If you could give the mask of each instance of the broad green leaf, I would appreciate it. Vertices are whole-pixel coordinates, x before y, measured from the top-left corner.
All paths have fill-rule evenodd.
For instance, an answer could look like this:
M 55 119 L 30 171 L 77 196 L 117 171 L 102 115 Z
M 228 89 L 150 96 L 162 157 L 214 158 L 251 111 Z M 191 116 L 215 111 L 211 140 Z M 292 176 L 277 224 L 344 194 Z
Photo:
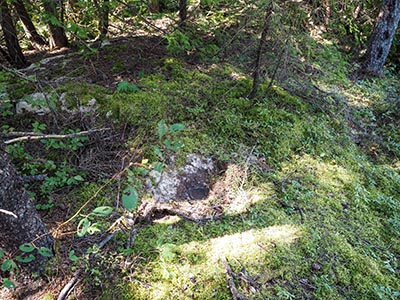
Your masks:
M 158 134 L 160 138 L 161 138 L 166 135 L 168 131 L 168 127 L 165 122 L 164 120 L 160 120 L 158 123 Z
M 132 211 L 137 208 L 138 202 L 138 195 L 136 189 L 133 187 L 127 187 L 123 192 L 122 199 L 122 203 L 125 209 L 129 210 L 127 211 Z
M 73 177 L 76 181 L 84 181 L 83 177 L 81 175 L 77 175 Z
M 3 262 L 1 266 L 1 270 L 5 272 L 6 271 L 10 271 L 15 270 L 17 269 L 17 265 L 16 264 L 13 260 L 8 259 L 4 261 Z
M 7 278 L 3 278 L 2 283 L 3 281 L 3 284 L 6 288 L 11 289 L 11 288 L 15 289 L 16 287 L 15 283 Z
M 84 236 L 86 233 L 88 229 L 91 224 L 89 220 L 87 218 L 82 218 L 78 224 L 77 229 L 77 236 L 80 237 Z
M 171 150 L 175 151 L 183 147 L 184 145 L 182 141 L 178 141 L 173 145 L 173 149 Z
M 32 254 L 30 254 L 26 256 L 17 256 L 16 259 L 18 262 L 24 263 L 28 263 L 33 261 L 34 259 L 35 261 L 35 256 Z
M 161 173 L 164 166 L 165 165 L 161 162 L 155 162 L 153 168 L 153 170 L 157 171 L 157 172 Z
M 72 249 L 69 253 L 69 259 L 74 262 L 76 262 L 80 260 L 81 259 L 74 254 L 76 252 L 73 250 Z
M 38 253 L 42 256 L 45 257 L 49 257 L 53 256 L 53 254 L 52 250 L 46 247 L 41 247 L 38 249 Z
M 111 214 L 113 210 L 113 208 L 108 206 L 102 206 L 94 209 L 91 214 L 95 215 L 96 216 L 105 217 Z
M 171 125 L 170 124 L 169 129 L 171 133 L 176 133 L 181 131 L 185 129 L 185 125 L 184 125 L 180 123 L 176 123 Z
M 28 253 L 33 251 L 34 250 L 34 246 L 33 245 L 29 243 L 27 243 L 20 245 L 19 248 L 22 252 Z
M 172 150 L 173 149 L 171 140 L 167 139 L 164 141 L 165 146 L 166 144 L 167 149 Z
M 87 232 L 92 235 L 93 234 L 97 232 L 101 232 L 101 231 L 98 227 L 98 223 L 94 223 L 96 224 L 92 224 L 88 229 Z
M 153 150 L 155 155 L 156 154 L 159 158 L 162 158 L 162 153 L 159 147 L 155 146 L 154 146 Z

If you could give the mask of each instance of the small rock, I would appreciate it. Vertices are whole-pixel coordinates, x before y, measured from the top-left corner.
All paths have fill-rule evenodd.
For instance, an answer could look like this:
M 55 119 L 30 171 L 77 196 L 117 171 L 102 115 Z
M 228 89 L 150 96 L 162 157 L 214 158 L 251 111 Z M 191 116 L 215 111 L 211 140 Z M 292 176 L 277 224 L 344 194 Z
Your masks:
M 317 263 L 313 263 L 312 265 L 312 269 L 316 271 L 319 271 L 323 268 L 322 267 L 321 265 Z

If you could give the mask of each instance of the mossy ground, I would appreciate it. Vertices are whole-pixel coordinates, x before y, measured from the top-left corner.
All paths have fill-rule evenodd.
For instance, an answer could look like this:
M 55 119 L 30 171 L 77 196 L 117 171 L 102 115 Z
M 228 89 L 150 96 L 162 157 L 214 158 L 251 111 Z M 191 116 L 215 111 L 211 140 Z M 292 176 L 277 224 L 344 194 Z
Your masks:
M 336 96 L 347 102 L 339 104 L 339 113 L 331 103 L 329 114 L 316 110 L 312 104 L 276 86 L 254 104 L 246 98 L 251 88 L 251 79 L 229 64 L 215 65 L 205 71 L 191 70 L 183 62 L 176 59 L 165 59 L 161 73 L 144 77 L 138 82 L 139 90 L 131 93 L 118 92 L 98 100 L 103 113 L 111 111 L 118 122 L 130 123 L 146 136 L 146 141 L 152 145 L 158 143 L 155 131 L 158 121 L 162 119 L 169 123 L 179 122 L 187 125 L 182 137 L 185 146 L 178 154 L 198 152 L 223 160 L 234 160 L 243 148 L 254 149 L 254 155 L 265 158 L 272 171 L 266 173 L 251 165 L 245 178 L 240 178 L 245 184 L 235 192 L 251 191 L 258 199 L 240 211 L 229 213 L 222 219 L 200 224 L 179 220 L 172 224 L 153 224 L 138 230 L 130 257 L 135 263 L 126 271 L 127 277 L 104 295 L 105 300 L 114 295 L 122 299 L 231 299 L 232 295 L 226 284 L 225 260 L 229 261 L 234 273 L 246 272 L 257 284 L 238 279 L 236 283 L 240 291 L 250 299 L 397 299 L 400 288 L 399 268 L 400 190 L 398 125 L 394 122 L 399 107 L 388 105 L 399 92 L 394 86 L 398 81 L 389 73 L 385 79 L 350 83 L 340 70 Z M 349 111 L 362 128 L 371 126 L 372 122 L 383 122 L 379 128 L 373 128 L 373 135 L 380 135 L 374 151 L 367 142 L 354 142 L 354 129 L 348 115 Z M 144 145 L 144 157 L 151 157 L 151 147 Z M 329 48 L 331 55 L 340 56 L 336 48 Z M 334 80 L 327 78 L 326 86 L 332 86 Z M 333 66 L 329 75 L 335 79 Z
M 245 165 L 246 169 L 233 193 L 245 203 L 240 209 L 227 210 L 223 218 L 200 224 L 180 219 L 168 224 L 156 223 L 138 228 L 133 246 L 129 249 L 123 249 L 124 242 L 116 242 L 118 249 L 103 257 L 105 264 L 91 270 L 100 270 L 105 265 L 118 270 L 120 277 L 111 279 L 95 273 L 105 299 L 233 299 L 226 282 L 226 260 L 236 274 L 246 275 L 235 281 L 239 291 L 251 299 L 398 299 L 400 290 L 400 170 L 399 79 L 390 71 L 381 79 L 350 81 L 351 69 L 347 57 L 333 43 L 309 41 L 298 53 L 316 71 L 311 81 L 319 88 L 330 92 L 322 96 L 312 86 L 298 94 L 288 88 L 288 83 L 278 81 L 267 91 L 267 82 L 263 83 L 255 100 L 246 99 L 252 87 L 252 80 L 242 69 L 228 62 L 206 65 L 196 68 L 179 58 L 165 57 L 155 74 L 140 75 L 133 84 L 138 88 L 128 91 L 107 89 L 91 84 L 70 84 L 59 87 L 59 92 L 65 92 L 70 108 L 84 104 L 95 97 L 102 124 L 112 122 L 114 127 L 132 126 L 134 134 L 124 145 L 135 150 L 140 149 L 140 159 L 155 160 L 154 146 L 164 147 L 157 133 L 157 123 L 163 119 L 167 124 L 182 123 L 187 127 L 178 137 L 185 145 L 176 154 L 181 159 L 193 152 L 211 156 L 216 160 Z M 77 207 L 89 198 L 100 185 L 93 183 L 70 195 L 70 201 Z M 114 194 L 109 187 L 92 205 L 113 205 L 108 196 Z M 268 168 L 264 170 L 247 159 L 252 155 L 264 160 Z M 119 65 L 114 64 L 115 72 L 122 72 Z M 106 275 L 111 270 L 101 270 Z

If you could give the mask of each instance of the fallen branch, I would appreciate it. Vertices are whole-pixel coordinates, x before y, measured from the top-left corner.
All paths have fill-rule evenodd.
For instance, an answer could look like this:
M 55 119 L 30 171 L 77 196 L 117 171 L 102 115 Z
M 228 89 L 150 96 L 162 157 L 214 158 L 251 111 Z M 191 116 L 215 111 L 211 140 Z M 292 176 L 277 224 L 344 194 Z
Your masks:
M 58 300 L 65 300 L 71 292 L 78 282 L 78 281 L 83 270 L 82 268 L 78 270 L 70 280 L 64 287 L 61 291 L 57 299 Z M 110 234 L 103 240 L 98 244 L 98 248 L 99 250 L 105 246 L 120 230 L 117 230 Z M 97 254 L 93 253 L 89 256 L 89 262 L 93 259 L 96 255 Z
M 233 300 L 248 300 L 248 298 L 239 292 L 237 288 L 236 287 L 234 280 L 235 275 L 232 270 L 230 266 L 228 261 L 225 258 L 225 263 L 224 261 L 226 271 L 227 273 L 227 283 L 229 287 L 232 294 Z
M 294 211 L 298 211 L 300 215 L 301 221 L 301 223 L 304 223 L 305 219 L 304 213 L 303 209 L 299 206 L 291 206 L 286 203 L 282 200 L 278 199 L 278 203 L 284 208 L 290 209 Z
M 18 216 L 12 212 L 7 210 L 1 209 L 0 208 L 0 213 L 2 213 L 12 216 L 17 219 L 18 219 Z
M 73 138 L 81 136 L 85 136 L 91 134 L 95 132 L 99 132 L 103 131 L 110 130 L 110 128 L 105 128 L 101 129 L 96 129 L 85 131 L 74 133 L 62 135 L 56 134 L 36 134 L 27 133 L 27 135 L 21 136 L 20 137 L 5 141 L 4 144 L 8 145 L 11 144 L 19 142 L 32 140 L 51 139 L 64 139 Z

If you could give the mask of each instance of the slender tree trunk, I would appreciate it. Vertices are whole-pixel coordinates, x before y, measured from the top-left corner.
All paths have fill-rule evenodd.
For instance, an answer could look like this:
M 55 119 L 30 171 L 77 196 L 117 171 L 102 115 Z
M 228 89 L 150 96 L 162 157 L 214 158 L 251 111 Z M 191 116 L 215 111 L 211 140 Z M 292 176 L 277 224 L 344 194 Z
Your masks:
M 49 233 L 35 208 L 33 203 L 30 199 L 28 193 L 22 188 L 18 182 L 18 175 L 5 150 L 3 145 L 0 145 L 0 209 L 4 211 L 0 211 L 0 246 L 10 252 L 17 251 L 19 246 L 24 243 L 32 243 L 36 247 L 46 247 L 52 250 L 53 244 L 53 238 Z M 34 253 L 36 259 L 28 266 L 30 267 L 39 270 L 44 266 L 48 258 L 46 258 Z
M 259 46 L 257 51 L 257 55 L 255 61 L 255 65 L 253 73 L 253 86 L 251 91 L 248 97 L 249 99 L 253 99 L 255 97 L 258 90 L 259 85 L 260 81 L 260 73 L 262 56 L 266 41 L 267 34 L 269 30 L 270 26 L 270 20 L 273 10 L 273 0 L 270 0 L 267 9 L 265 16 L 263 28 L 261 37 L 259 42 Z
M 149 12 L 152 13 L 159 13 L 160 11 L 160 0 L 149 0 L 149 5 L 148 3 L 149 8 Z
M 374 29 L 370 38 L 368 46 L 361 69 L 361 73 L 370 76 L 378 76 L 382 74 L 386 60 L 390 50 L 390 48 L 400 20 L 400 0 L 384 0 L 375 25 Z
M 13 0 L 12 2 L 15 9 L 22 23 L 25 32 L 33 47 L 38 50 L 42 50 L 47 47 L 47 43 L 43 37 L 39 35 L 27 11 L 23 2 L 23 0 Z
M 26 60 L 23 54 L 19 44 L 17 35 L 7 2 L 4 0 L 0 0 L 0 21 L 3 32 L 10 61 L 10 64 L 17 68 L 23 68 L 29 65 Z
M 60 48 L 68 46 L 68 41 L 64 29 L 57 12 L 57 3 L 60 1 L 54 0 L 43 0 L 43 7 L 46 13 L 49 17 L 48 24 L 50 36 L 50 49 Z
M 103 2 L 100 8 L 99 13 L 99 20 L 98 29 L 100 34 L 100 38 L 102 39 L 106 37 L 108 33 L 109 22 L 109 18 L 110 4 L 109 0 L 103 0 Z
M 183 25 L 187 18 L 187 0 L 180 0 L 179 5 L 179 15 L 181 23 Z

